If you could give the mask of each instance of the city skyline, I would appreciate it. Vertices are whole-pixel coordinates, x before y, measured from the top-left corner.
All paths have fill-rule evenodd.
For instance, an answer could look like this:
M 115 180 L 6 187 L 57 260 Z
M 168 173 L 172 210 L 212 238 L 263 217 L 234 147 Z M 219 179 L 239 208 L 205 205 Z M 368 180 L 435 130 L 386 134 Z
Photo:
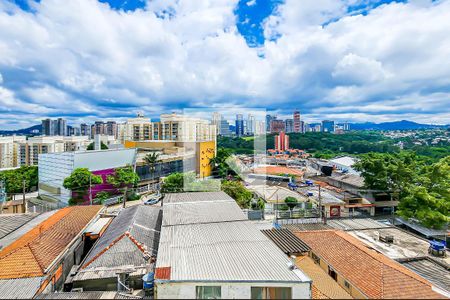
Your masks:
M 0 32 L 0 47 L 2 51 L 0 62 L 0 129 L 19 129 L 39 123 L 41 119 L 63 117 L 70 123 L 92 123 L 100 119 L 117 120 L 133 117 L 138 110 L 151 117 L 169 111 L 200 107 L 210 107 L 218 111 L 224 106 L 244 107 L 263 107 L 284 118 L 298 107 L 304 119 L 317 121 L 329 119 L 339 122 L 350 122 L 411 120 L 420 123 L 447 124 L 450 119 L 448 83 L 450 68 L 445 64 L 450 46 L 450 26 L 445 26 L 450 18 L 450 1 L 322 1 L 319 6 L 316 1 L 271 0 L 241 1 L 205 1 L 201 3 L 190 1 L 100 1 L 13 0 L 0 2 L 0 23 L 9 30 Z

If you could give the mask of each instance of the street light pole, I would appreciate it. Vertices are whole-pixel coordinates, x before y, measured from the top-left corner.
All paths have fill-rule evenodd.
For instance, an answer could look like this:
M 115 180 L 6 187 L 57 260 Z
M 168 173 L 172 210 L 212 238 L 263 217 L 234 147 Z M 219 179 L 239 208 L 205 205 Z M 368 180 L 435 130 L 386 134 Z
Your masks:
M 94 204 L 93 203 L 92 196 L 92 174 L 90 174 L 89 181 L 89 195 L 90 205 Z

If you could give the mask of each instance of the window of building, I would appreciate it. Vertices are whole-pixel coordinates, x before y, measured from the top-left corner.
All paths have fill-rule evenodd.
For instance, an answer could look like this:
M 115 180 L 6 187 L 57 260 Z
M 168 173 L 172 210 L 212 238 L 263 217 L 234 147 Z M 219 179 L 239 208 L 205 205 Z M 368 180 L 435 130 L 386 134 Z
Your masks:
M 347 289 L 350 289 L 350 285 L 349 282 L 345 281 L 344 280 L 344 284 Z
M 311 256 L 313 260 L 316 264 L 320 264 L 320 258 L 316 255 L 313 253 L 312 252 Z
M 221 287 L 219 286 L 197 286 L 196 289 L 196 299 L 221 299 Z
M 251 287 L 251 299 L 292 299 L 292 291 L 290 287 Z
M 331 276 L 336 282 L 337 280 L 337 274 L 334 270 L 334 269 L 329 266 L 328 267 L 328 272 L 329 276 Z

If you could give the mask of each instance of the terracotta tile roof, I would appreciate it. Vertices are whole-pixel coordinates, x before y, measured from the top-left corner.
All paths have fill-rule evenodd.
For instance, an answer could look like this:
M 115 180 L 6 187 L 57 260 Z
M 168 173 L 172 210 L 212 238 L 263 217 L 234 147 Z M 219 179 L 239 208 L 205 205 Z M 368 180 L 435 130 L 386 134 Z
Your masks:
M 350 295 L 319 266 L 308 256 L 299 256 L 296 260 L 296 264 L 299 269 L 303 271 L 306 275 L 312 279 L 313 283 L 313 299 L 353 299 Z
M 282 173 L 283 174 L 289 174 L 299 176 L 303 176 L 304 172 L 300 170 L 286 167 L 282 166 L 267 166 L 265 167 L 255 168 L 253 173 L 260 174 L 266 174 L 277 175 Z
M 321 231 L 311 231 L 295 232 L 296 235 L 310 246 L 313 252 L 332 266 L 335 271 L 340 274 L 349 282 L 370 298 L 396 298 L 425 299 L 446 298 L 439 294 L 433 291 L 429 282 L 396 262 L 368 248 L 358 240 L 345 232 L 333 230 L 325 230 Z
M 0 252 L 0 279 L 21 278 L 36 276 L 43 276 L 45 271 L 57 257 L 80 232 L 99 212 L 102 206 L 78 206 L 63 208 L 49 218 L 38 225 Z

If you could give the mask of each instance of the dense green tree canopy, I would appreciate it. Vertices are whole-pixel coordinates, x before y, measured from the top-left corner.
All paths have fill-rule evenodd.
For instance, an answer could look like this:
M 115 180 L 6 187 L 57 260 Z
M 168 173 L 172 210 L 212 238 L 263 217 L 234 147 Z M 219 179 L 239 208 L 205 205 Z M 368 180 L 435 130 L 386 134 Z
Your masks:
M 222 190 L 226 193 L 231 197 L 236 200 L 237 204 L 242 208 L 250 208 L 252 197 L 253 195 L 251 191 L 247 190 L 243 184 L 241 182 L 237 181 L 228 181 L 226 180 L 222 182 Z
M 289 196 L 287 197 L 286 197 L 284 201 L 286 204 L 291 210 L 297 206 L 298 202 L 298 200 L 296 198 Z
M 213 191 L 220 191 L 220 181 L 216 180 L 208 179 L 197 179 L 194 172 L 188 172 L 186 173 L 174 173 L 166 177 L 163 181 L 161 192 L 164 193 L 190 192 Z
M 93 142 L 89 144 L 86 150 L 94 150 L 95 143 Z M 108 146 L 106 144 L 105 145 L 103 141 L 101 141 L 101 150 L 107 150 L 108 148 Z
M 389 154 L 371 153 L 363 156 L 361 160 L 354 167 L 360 171 L 365 181 L 366 188 L 370 189 L 387 191 L 397 195 L 400 201 L 397 212 L 398 215 L 408 219 L 416 219 L 427 227 L 440 228 L 446 224 L 449 220 L 450 200 L 450 155 L 431 165 L 413 152 L 408 152 L 404 151 L 398 154 Z
M 33 188 L 37 188 L 38 182 L 38 170 L 37 166 L 23 166 L 17 169 L 8 170 L 0 172 L 0 180 L 5 182 L 6 193 L 10 194 L 21 193 L 23 192 L 23 182 L 25 179 L 26 192 Z
M 107 176 L 107 182 L 111 184 L 115 187 L 118 188 L 128 186 L 128 187 L 135 184 L 139 181 L 139 177 L 130 165 L 126 167 L 120 168 L 115 169 L 115 171 L 113 175 L 111 175 Z
M 102 177 L 97 175 L 92 174 L 87 168 L 78 168 L 73 171 L 69 177 L 65 178 L 63 184 L 64 188 L 71 190 L 73 193 L 72 197 L 75 197 L 68 203 L 72 205 L 82 202 L 89 189 L 90 185 L 100 184 L 103 183 Z

